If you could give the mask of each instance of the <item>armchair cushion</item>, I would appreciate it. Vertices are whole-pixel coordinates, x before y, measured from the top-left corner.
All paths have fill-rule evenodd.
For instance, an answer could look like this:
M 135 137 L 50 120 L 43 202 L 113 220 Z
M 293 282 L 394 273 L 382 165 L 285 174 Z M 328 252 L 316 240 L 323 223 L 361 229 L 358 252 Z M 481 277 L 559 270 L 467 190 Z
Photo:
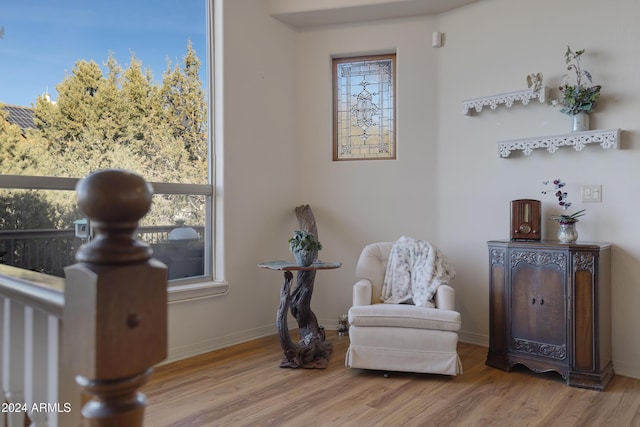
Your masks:
M 407 328 L 428 329 L 448 331 L 456 331 L 460 329 L 461 323 L 461 318 L 459 313 L 455 311 L 404 304 L 373 304 L 375 305 L 353 306 L 349 311 L 349 323 L 353 326 L 378 326 Z

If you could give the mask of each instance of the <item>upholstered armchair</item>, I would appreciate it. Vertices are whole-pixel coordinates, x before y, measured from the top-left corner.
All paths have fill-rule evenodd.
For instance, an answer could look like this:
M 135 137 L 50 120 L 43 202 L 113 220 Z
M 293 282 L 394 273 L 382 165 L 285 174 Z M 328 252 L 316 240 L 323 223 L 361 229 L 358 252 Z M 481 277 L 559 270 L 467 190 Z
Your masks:
M 347 367 L 389 371 L 398 371 L 455 375 L 462 373 L 462 367 L 457 352 L 458 331 L 461 325 L 461 318 L 459 313 L 455 311 L 455 290 L 447 284 L 440 285 L 433 299 L 435 307 L 427 307 L 408 304 L 381 303 L 381 294 L 388 261 L 394 242 L 378 242 L 366 246 L 361 253 L 356 269 L 357 282 L 353 287 L 353 304 L 348 313 L 350 345 L 346 355 L 345 363 Z

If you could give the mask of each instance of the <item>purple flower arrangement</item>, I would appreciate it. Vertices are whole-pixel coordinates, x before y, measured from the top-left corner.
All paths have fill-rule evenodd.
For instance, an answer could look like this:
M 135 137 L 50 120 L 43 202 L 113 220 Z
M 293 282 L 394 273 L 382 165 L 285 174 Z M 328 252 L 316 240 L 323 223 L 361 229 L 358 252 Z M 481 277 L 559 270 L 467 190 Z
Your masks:
M 552 181 L 543 181 L 544 186 L 548 186 L 551 182 L 554 187 L 554 196 L 558 201 L 558 205 L 562 207 L 563 210 L 567 210 L 571 205 L 572 203 L 568 201 L 568 195 L 564 188 L 566 184 L 559 178 L 557 178 Z M 562 224 L 568 224 L 577 222 L 579 217 L 585 215 L 585 208 L 572 214 L 552 215 L 551 219 L 555 220 Z M 550 190 L 543 190 L 541 194 L 547 194 L 551 192 Z

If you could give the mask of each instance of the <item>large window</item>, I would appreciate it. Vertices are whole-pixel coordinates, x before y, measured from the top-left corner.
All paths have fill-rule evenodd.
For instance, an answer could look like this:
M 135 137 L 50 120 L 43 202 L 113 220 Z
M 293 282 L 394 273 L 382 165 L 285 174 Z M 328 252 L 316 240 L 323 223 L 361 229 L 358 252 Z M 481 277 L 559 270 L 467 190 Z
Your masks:
M 167 264 L 171 289 L 188 288 L 214 281 L 214 206 L 211 117 L 212 81 L 212 0 L 185 0 L 178 3 L 159 0 L 94 2 L 57 0 L 48 2 L 14 2 L 0 6 L 0 27 L 4 27 L 4 36 L 0 41 L 3 63 L 11 63 L 12 67 L 0 67 L 0 249 L 0 262 L 62 276 L 62 268 L 71 263 L 78 246 L 87 239 L 74 232 L 74 227 L 87 221 L 76 206 L 73 190 L 78 179 L 94 171 L 107 168 L 128 169 L 143 176 L 155 188 L 152 209 L 139 225 L 138 237 L 153 246 L 155 256 Z

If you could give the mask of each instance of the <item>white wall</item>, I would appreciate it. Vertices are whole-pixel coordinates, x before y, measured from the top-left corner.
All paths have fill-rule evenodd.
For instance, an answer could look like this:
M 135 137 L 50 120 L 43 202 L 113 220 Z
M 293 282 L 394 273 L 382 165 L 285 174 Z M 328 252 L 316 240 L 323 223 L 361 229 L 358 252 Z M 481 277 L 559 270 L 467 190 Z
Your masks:
M 191 301 L 172 303 L 169 309 L 170 359 L 177 359 L 276 332 L 274 323 L 282 275 L 257 268 L 257 263 L 288 256 L 287 238 L 296 223 L 294 214 L 296 185 L 294 176 L 295 124 L 294 84 L 295 80 L 294 41 L 291 31 L 267 15 L 263 2 L 252 0 L 222 1 L 224 19 L 222 32 L 223 80 L 223 144 L 224 168 L 222 186 L 224 239 L 224 279 L 231 285 L 228 295 Z M 274 360 L 279 361 L 279 356 L 274 354 Z
M 438 50 L 439 79 L 438 156 L 438 242 L 457 268 L 458 301 L 466 333 L 479 338 L 488 334 L 487 240 L 508 237 L 509 201 L 518 198 L 537 198 L 543 201 L 543 217 L 560 212 L 552 196 L 540 194 L 543 180 L 559 177 L 566 181 L 569 195 L 575 201 L 570 211 L 587 208 L 587 215 L 578 222 L 579 240 L 607 241 L 613 243 L 612 261 L 613 355 L 615 371 L 640 379 L 640 341 L 636 332 L 640 317 L 636 302 L 640 299 L 640 233 L 629 227 L 636 219 L 639 208 L 640 152 L 636 149 L 639 141 L 640 89 L 638 43 L 640 31 L 635 22 L 640 14 L 640 3 L 635 0 L 623 0 L 605 3 L 595 0 L 566 1 L 542 0 L 532 4 L 523 0 L 483 0 L 440 16 L 438 24 L 445 37 L 445 46 Z M 502 160 L 497 154 L 495 141 L 569 132 L 571 118 L 544 104 L 487 109 L 471 117 L 460 114 L 461 100 L 526 88 L 525 75 L 541 71 L 554 96 L 565 71 L 564 53 L 568 44 L 574 49 L 587 48 L 581 64 L 603 88 L 601 101 L 591 119 L 593 129 L 623 128 L 621 150 L 605 150 L 592 145 L 579 153 L 567 147 L 553 154 L 543 151 Z M 580 203 L 580 185 L 603 184 L 603 203 Z M 554 222 L 542 220 L 544 237 L 553 239 L 558 226 Z M 581 16 L 574 22 L 571 16 Z
M 256 269 L 256 262 L 289 257 L 285 241 L 296 226 L 293 207 L 309 202 L 317 218 L 323 259 L 343 261 L 342 269 L 318 273 L 312 306 L 321 323 L 334 328 L 338 315 L 349 309 L 356 259 L 366 242 L 394 240 L 404 234 L 430 240 L 446 253 L 457 270 L 457 303 L 463 319 L 461 340 L 488 344 L 488 274 L 486 240 L 508 237 L 509 201 L 518 198 L 541 198 L 544 217 L 557 212 L 552 196 L 541 196 L 542 180 L 559 177 L 566 181 L 576 208 L 587 207 L 587 214 L 578 225 L 581 239 L 613 242 L 613 362 L 617 373 L 640 378 L 640 345 L 635 328 L 640 322 L 640 312 L 635 307 L 640 297 L 640 234 L 631 228 L 640 207 L 638 162 L 640 70 L 638 51 L 640 4 L 637 0 L 602 2 L 595 0 L 540 0 L 533 5 L 525 0 L 483 0 L 441 15 L 333 26 L 296 31 L 268 16 L 263 0 L 224 0 L 225 142 L 225 253 L 230 295 L 172 307 L 171 341 L 176 346 L 214 348 L 228 342 L 275 331 L 273 323 L 281 278 L 277 273 Z M 390 51 L 398 53 L 397 114 L 398 159 L 394 161 L 331 161 L 331 56 Z M 463 115 L 461 100 L 526 88 L 525 75 L 542 71 L 549 86 L 558 86 L 563 72 L 565 46 L 588 49 L 582 64 L 603 87 L 603 97 L 591 119 L 593 128 L 623 128 L 622 150 L 605 150 L 591 146 L 579 153 L 568 147 L 553 154 L 542 151 L 500 160 L 495 142 L 504 139 L 562 133 L 570 130 L 570 118 L 541 103 L 486 111 L 470 117 Z M 577 196 L 581 184 L 603 184 L 603 203 L 583 205 Z M 444 47 L 431 48 L 431 32 L 444 32 Z M 553 238 L 555 224 L 544 220 L 544 237 Z
M 430 39 L 429 24 L 423 19 L 411 19 L 370 25 L 341 26 L 300 32 L 297 38 L 297 62 L 299 78 L 297 88 L 297 108 L 298 175 L 304 177 L 298 190 L 300 199 L 310 204 L 316 214 L 320 240 L 324 243 L 321 259 L 342 261 L 344 266 L 339 270 L 318 273 L 313 301 L 319 308 L 316 314 L 328 324 L 336 322 L 338 315 L 346 313 L 350 305 L 357 259 L 364 245 L 377 241 L 394 241 L 403 234 L 431 240 L 436 238 L 437 147 L 436 142 L 436 71 L 435 52 L 426 48 L 421 40 Z M 347 161 L 332 161 L 332 96 L 331 57 L 368 53 L 384 53 L 395 52 L 400 59 L 397 63 L 397 160 Z

